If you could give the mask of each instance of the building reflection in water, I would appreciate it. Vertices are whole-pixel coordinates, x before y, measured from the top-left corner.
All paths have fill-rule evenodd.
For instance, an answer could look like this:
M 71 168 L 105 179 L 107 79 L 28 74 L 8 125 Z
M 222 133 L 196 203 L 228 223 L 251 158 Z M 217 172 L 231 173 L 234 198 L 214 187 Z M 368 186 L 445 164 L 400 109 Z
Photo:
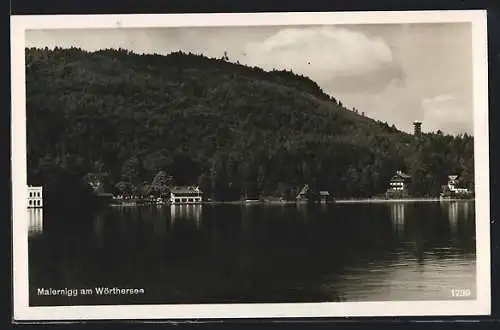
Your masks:
M 241 211 L 240 222 L 240 228 L 242 232 L 242 233 L 247 234 L 250 230 L 250 225 L 253 218 L 255 218 L 256 208 L 242 207 Z
M 96 239 L 97 243 L 102 243 L 104 238 L 104 224 L 102 214 L 98 213 L 94 215 L 93 224 L 93 228 L 94 236 Z
M 447 203 L 448 219 L 451 231 L 456 233 L 459 216 L 459 203 L 455 201 L 450 201 L 452 202 Z
M 160 236 L 164 236 L 167 232 L 167 228 L 170 228 L 172 219 L 168 216 L 166 216 L 166 211 L 164 205 L 157 205 L 156 207 L 152 208 L 148 214 L 153 227 L 153 231 L 156 235 Z
M 471 203 L 467 202 L 464 202 L 463 205 L 463 213 L 464 219 L 468 219 L 471 216 L 469 212 L 470 212 L 469 208 L 469 204 Z
M 395 232 L 399 233 L 403 233 L 404 229 L 405 221 L 405 216 L 407 205 L 408 204 L 402 203 L 391 203 L 390 206 L 390 213 L 391 221 L 394 227 Z
M 308 206 L 310 206 L 306 203 L 297 203 L 296 206 L 297 211 L 301 214 L 303 220 L 308 220 Z
M 28 209 L 28 235 L 29 237 L 36 236 L 42 233 L 43 231 L 43 209 L 37 208 L 35 209 Z
M 173 227 L 177 221 L 194 221 L 197 228 L 200 226 L 202 210 L 202 205 L 198 204 L 189 205 L 170 205 L 170 215 L 171 226 Z

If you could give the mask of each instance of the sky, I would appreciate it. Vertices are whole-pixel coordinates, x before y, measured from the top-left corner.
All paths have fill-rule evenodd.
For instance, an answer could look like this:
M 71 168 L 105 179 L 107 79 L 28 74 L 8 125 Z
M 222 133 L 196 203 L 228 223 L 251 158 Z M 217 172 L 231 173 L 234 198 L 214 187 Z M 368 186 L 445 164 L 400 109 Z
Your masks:
M 323 90 L 350 108 L 354 107 L 374 119 L 385 121 L 403 131 L 412 132 L 412 121 L 422 121 L 422 131 L 427 132 L 440 130 L 448 134 L 472 133 L 473 125 L 472 54 L 472 38 L 470 23 L 420 23 L 416 24 L 341 25 L 229 27 L 209 27 L 88 29 L 29 30 L 26 34 L 26 47 L 77 47 L 91 51 L 107 48 L 123 48 L 139 53 L 166 54 L 180 50 L 220 58 L 226 51 L 230 61 L 266 69 L 286 69 L 309 77 L 318 83 Z

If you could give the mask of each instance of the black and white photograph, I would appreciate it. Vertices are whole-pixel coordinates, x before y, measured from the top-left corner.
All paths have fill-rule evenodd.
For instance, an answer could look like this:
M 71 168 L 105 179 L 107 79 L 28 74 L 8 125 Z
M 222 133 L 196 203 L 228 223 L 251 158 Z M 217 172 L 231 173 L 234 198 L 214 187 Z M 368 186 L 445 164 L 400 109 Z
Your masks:
M 12 17 L 12 118 L 14 318 L 18 320 L 174 319 L 226 318 L 466 315 L 487 315 L 490 311 L 489 187 L 486 16 L 484 11 L 403 12 L 28 16 Z

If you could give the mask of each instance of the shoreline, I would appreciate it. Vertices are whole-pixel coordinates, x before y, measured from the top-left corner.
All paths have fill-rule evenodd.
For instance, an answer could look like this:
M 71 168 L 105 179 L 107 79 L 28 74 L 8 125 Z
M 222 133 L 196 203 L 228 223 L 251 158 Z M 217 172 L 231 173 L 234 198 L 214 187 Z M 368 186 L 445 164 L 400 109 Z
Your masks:
M 460 199 L 458 198 L 453 199 L 429 198 L 405 198 L 403 199 L 340 199 L 335 201 L 335 203 L 347 204 L 348 203 L 404 203 L 425 202 L 444 202 L 475 201 L 475 198 Z
M 431 198 L 403 198 L 399 199 L 365 198 L 361 198 L 359 199 L 338 199 L 331 201 L 314 203 L 310 204 L 306 202 L 294 201 L 271 201 L 267 200 L 237 201 L 204 201 L 200 203 L 192 204 L 176 204 L 172 205 L 168 203 L 160 204 L 140 204 L 136 203 L 114 204 L 108 205 L 111 207 L 129 207 L 174 206 L 180 206 L 178 207 L 189 206 L 216 205 L 240 205 L 244 206 L 261 205 L 319 205 L 342 204 L 352 204 L 357 203 L 361 204 L 380 203 L 408 203 L 431 202 L 470 202 L 475 201 L 475 198 L 460 199 L 458 198 L 453 199 Z

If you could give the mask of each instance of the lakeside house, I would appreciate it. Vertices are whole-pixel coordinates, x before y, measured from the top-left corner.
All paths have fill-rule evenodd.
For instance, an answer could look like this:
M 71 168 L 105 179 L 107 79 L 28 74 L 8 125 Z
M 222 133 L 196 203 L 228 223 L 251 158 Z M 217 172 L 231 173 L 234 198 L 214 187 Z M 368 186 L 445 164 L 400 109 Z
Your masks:
M 466 188 L 459 188 L 458 185 L 459 184 L 458 179 L 458 175 L 451 175 L 449 176 L 448 177 L 448 188 L 451 192 L 456 193 L 469 193 L 469 190 Z
M 308 201 L 308 199 L 307 195 L 308 195 L 310 189 L 308 184 L 305 184 L 301 189 L 297 195 L 296 198 L 297 201 Z
M 183 204 L 198 204 L 202 202 L 202 191 L 196 186 L 186 186 L 182 187 L 172 187 L 170 190 L 170 202 L 172 205 Z
M 388 189 L 386 192 L 386 196 L 389 197 L 397 196 L 398 197 L 408 197 L 408 189 L 411 178 L 410 176 L 400 170 L 398 170 L 393 176 L 390 180 Z
M 43 187 L 41 186 L 28 186 L 27 193 L 28 193 L 27 198 L 27 204 L 28 208 L 42 208 L 43 206 Z
M 299 202 L 315 202 L 319 201 L 321 203 L 325 203 L 330 199 L 330 195 L 329 191 L 324 190 L 322 191 L 312 190 L 308 184 L 305 184 L 301 189 L 299 192 L 296 197 L 296 201 Z
M 330 193 L 327 191 L 320 191 L 319 196 L 320 194 L 320 202 L 322 203 L 326 203 L 328 200 L 330 196 Z
M 88 174 L 84 179 L 88 185 L 92 190 L 93 195 L 96 199 L 96 200 L 99 204 L 106 205 L 111 203 L 116 199 L 114 195 L 112 193 L 106 192 L 104 191 L 104 187 L 103 183 L 101 179 L 98 175 L 92 174 Z
M 462 196 L 468 196 L 472 194 L 472 192 L 468 189 L 459 187 L 459 176 L 457 175 L 449 175 L 448 177 L 448 181 L 447 185 L 442 186 L 442 188 L 441 197 Z

